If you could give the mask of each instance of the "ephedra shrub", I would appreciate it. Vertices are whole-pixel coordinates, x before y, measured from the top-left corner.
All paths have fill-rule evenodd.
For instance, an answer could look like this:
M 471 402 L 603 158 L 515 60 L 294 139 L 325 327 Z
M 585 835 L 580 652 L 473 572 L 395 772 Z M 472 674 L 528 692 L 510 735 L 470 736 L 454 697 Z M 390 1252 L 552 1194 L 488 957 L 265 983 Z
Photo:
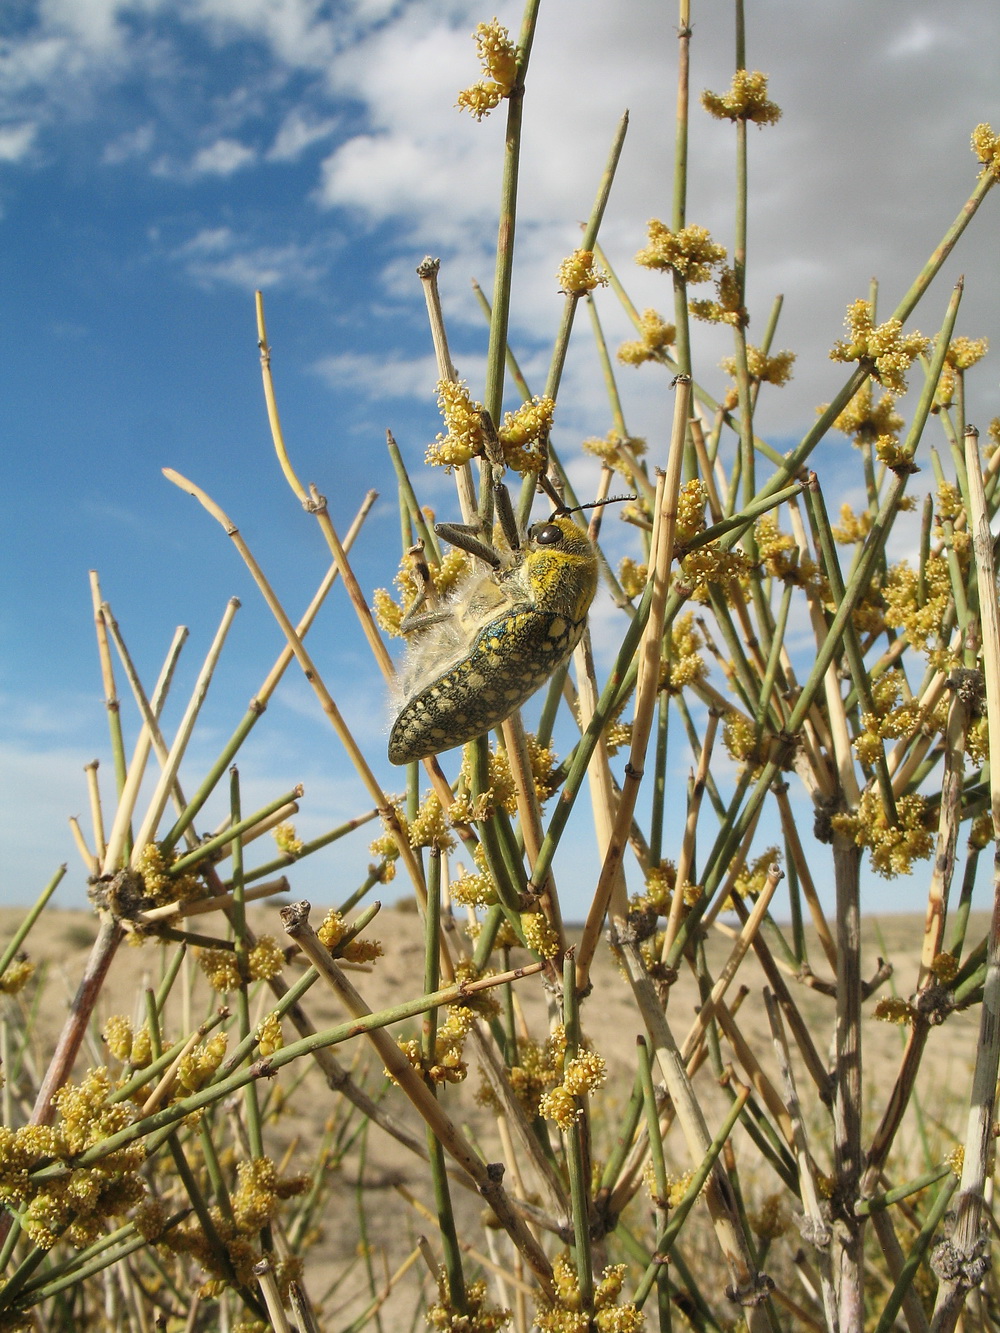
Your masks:
M 601 251 L 599 230 L 627 125 L 620 125 L 579 247 L 558 269 L 564 312 L 544 385 L 505 384 L 521 125 L 531 113 L 531 4 L 517 45 L 494 20 L 475 34 L 485 76 L 458 99 L 466 112 L 506 116 L 500 232 L 483 388 L 467 386 L 450 361 L 434 260 L 419 265 L 437 355 L 443 428 L 425 461 L 454 475 L 460 529 L 434 530 L 421 502 L 422 476 L 390 439 L 405 537 L 395 593 L 361 588 L 348 559 L 367 509 L 342 543 L 318 488 L 301 484 L 279 423 L 261 300 L 257 309 L 266 401 L 281 471 L 329 548 L 377 665 L 393 681 L 392 636 L 410 639 L 415 676 L 395 752 L 401 797 L 384 789 L 385 755 L 363 752 L 306 642 L 334 577 L 328 575 L 299 621 L 281 605 L 235 523 L 196 483 L 167 470 L 228 533 L 288 641 L 230 740 L 188 797 L 179 770 L 233 612 L 228 609 L 173 740 L 158 725 L 172 663 L 148 693 L 95 578 L 98 643 L 119 786 L 114 799 L 89 768 L 93 830 L 77 829 L 99 928 L 69 1022 L 39 1063 L 32 1018 L 42 997 L 22 947 L 56 880 L 3 954 L 5 1095 L 0 1197 L 5 1205 L 0 1327 L 361 1329 L 367 1322 L 457 1330 L 816 1329 L 995 1327 L 999 1295 L 990 1265 L 998 938 L 970 930 L 977 862 L 999 835 L 1000 645 L 990 523 L 1000 502 L 999 424 L 971 425 L 983 341 L 956 334 L 960 286 L 926 337 L 910 326 L 916 306 L 1000 174 L 1000 140 L 983 124 L 971 136 L 977 179 L 940 245 L 891 314 L 878 310 L 876 289 L 849 306 L 846 337 L 830 336 L 844 381 L 795 448 L 783 455 L 755 430 L 755 403 L 791 374 L 793 354 L 747 341 L 745 222 L 747 131 L 780 118 L 765 77 L 738 60 L 730 89 L 703 95 L 705 112 L 732 123 L 737 162 L 735 258 L 686 214 L 684 181 L 692 28 L 682 3 L 677 173 L 671 217 L 652 221 L 637 263 L 662 272 L 667 313 L 631 305 L 625 259 Z M 619 301 L 636 326 L 616 360 L 671 383 L 672 423 L 656 441 L 628 434 L 614 358 L 591 320 L 610 390 L 610 417 L 582 447 L 602 461 L 599 501 L 623 480 L 633 552 L 613 570 L 601 554 L 601 514 L 576 510 L 558 434 L 560 380 L 577 306 Z M 288 669 L 303 670 L 357 775 L 360 817 L 306 844 L 290 825 L 300 788 L 244 815 L 234 758 Z M 368 879 L 336 889 L 340 906 L 314 925 L 300 902 L 258 934 L 246 906 L 295 885 L 280 874 L 378 813 Z M 926 922 L 913 975 L 862 958 L 863 860 L 880 876 L 911 875 L 926 888 Z M 418 906 L 425 963 L 388 1007 L 368 1002 L 379 973 L 375 892 L 395 874 Z M 598 853 L 586 875 L 583 930 L 568 934 L 559 892 L 568 821 L 588 808 Z M 87 1034 L 94 1007 L 126 965 L 125 939 L 154 959 L 142 1005 Z M 809 463 L 830 431 L 851 437 L 864 504 L 841 507 Z M 620 607 L 619 638 L 597 667 L 583 620 L 597 569 Z M 942 1091 L 928 1060 L 940 1029 L 969 1036 L 969 1075 Z M 695 320 L 730 326 L 734 344 L 720 396 L 718 368 L 698 363 Z M 894 564 L 886 553 L 899 514 L 916 507 L 920 530 L 913 557 Z M 370 1186 L 373 1163 L 405 1160 L 389 1221 Z M 212 837 L 195 832 L 207 799 L 228 781 L 230 818 Z M 680 837 L 665 816 L 671 775 L 691 767 Z M 135 740 L 114 702 L 122 673 L 137 704 Z M 813 651 L 793 653 L 788 626 L 808 626 Z M 347 1161 L 360 1184 L 352 1201 L 333 1177 Z M 781 927 L 770 908 L 783 880 L 790 922 Z M 907 381 L 920 391 L 908 421 L 897 410 Z M 279 850 L 262 855 L 254 839 L 273 828 Z M 524 716 L 510 708 L 549 677 Z M 795 816 L 809 802 L 814 830 Z

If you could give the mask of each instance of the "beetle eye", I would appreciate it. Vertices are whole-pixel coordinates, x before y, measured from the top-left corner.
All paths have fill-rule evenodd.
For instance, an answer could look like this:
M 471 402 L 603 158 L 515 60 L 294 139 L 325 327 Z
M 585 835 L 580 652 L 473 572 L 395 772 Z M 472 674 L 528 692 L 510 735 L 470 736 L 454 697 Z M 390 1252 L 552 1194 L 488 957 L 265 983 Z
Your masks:
M 537 530 L 534 534 L 534 540 L 540 544 L 545 545 L 555 544 L 563 539 L 563 533 L 559 526 L 553 523 L 546 523 L 539 526 Z

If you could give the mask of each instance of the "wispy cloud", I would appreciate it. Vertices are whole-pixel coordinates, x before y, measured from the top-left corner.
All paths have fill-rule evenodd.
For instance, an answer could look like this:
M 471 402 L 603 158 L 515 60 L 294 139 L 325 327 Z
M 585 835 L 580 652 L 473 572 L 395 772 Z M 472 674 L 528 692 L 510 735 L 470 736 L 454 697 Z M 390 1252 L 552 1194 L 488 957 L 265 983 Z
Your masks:
M 315 118 L 307 112 L 295 107 L 284 119 L 278 129 L 272 144 L 265 155 L 266 160 L 272 162 L 287 162 L 297 160 L 313 145 L 331 137 L 339 123 L 338 117 Z
M 38 123 L 24 122 L 17 125 L 0 126 L 0 161 L 11 163 L 20 162 L 30 153 L 38 132 Z
M 153 146 L 155 138 L 155 127 L 151 121 L 130 130 L 123 132 L 106 145 L 102 158 L 105 165 L 119 165 L 126 162 L 144 158 L 148 156 Z
M 256 160 L 257 154 L 254 149 L 232 138 L 220 138 L 198 150 L 194 155 L 191 162 L 191 170 L 194 175 L 205 175 L 228 176 L 248 166 Z
M 223 283 L 251 291 L 283 284 L 297 285 L 314 283 L 327 271 L 327 262 L 317 246 L 292 243 L 272 245 L 256 243 L 226 226 L 202 229 L 171 253 L 191 277 L 204 284 Z
M 426 401 L 432 394 L 438 377 L 435 359 L 432 354 L 408 360 L 394 355 L 387 358 L 351 352 L 346 352 L 318 359 L 312 366 L 313 371 L 329 384 L 338 387 L 349 385 L 369 397 L 416 398 Z

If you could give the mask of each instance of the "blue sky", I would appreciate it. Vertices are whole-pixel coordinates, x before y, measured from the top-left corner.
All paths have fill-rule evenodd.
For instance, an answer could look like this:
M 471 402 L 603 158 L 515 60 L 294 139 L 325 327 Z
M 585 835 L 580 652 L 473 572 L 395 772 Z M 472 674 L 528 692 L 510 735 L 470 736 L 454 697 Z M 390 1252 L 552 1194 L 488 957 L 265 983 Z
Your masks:
M 369 486 L 382 492 L 354 561 L 367 590 L 391 581 L 399 534 L 384 438 L 391 427 L 414 470 L 438 427 L 431 351 L 415 265 L 425 253 L 437 254 L 454 360 L 478 394 L 486 335 L 469 286 L 475 276 L 490 290 L 503 116 L 478 123 L 454 109 L 457 91 L 478 77 L 470 30 L 495 12 L 516 33 L 520 7 L 379 0 L 21 0 L 0 12 L 0 250 L 4 304 L 3 602 L 0 617 L 2 899 L 29 902 L 62 860 L 71 865 L 58 901 L 83 902 L 83 877 L 65 820 L 87 810 L 82 764 L 108 752 L 86 571 L 95 567 L 145 679 L 152 682 L 176 624 L 192 630 L 174 689 L 176 720 L 228 596 L 243 601 L 194 749 L 187 786 L 231 731 L 282 643 L 222 531 L 160 475 L 170 465 L 201 483 L 236 520 L 293 613 L 306 604 L 327 563 L 319 535 L 283 484 L 272 457 L 260 389 L 251 293 L 264 288 L 281 410 L 297 469 L 329 495 L 334 522 L 343 533 Z M 757 429 L 781 449 L 798 437 L 843 379 L 825 353 L 841 333 L 844 308 L 879 276 L 885 310 L 895 304 L 971 190 L 978 169 L 967 143 L 977 121 L 1000 122 L 996 61 L 1000 16 L 992 0 L 939 4 L 748 3 L 748 64 L 769 72 L 782 123 L 751 137 L 750 298 L 754 336 L 778 291 L 786 300 L 776 344 L 799 353 L 793 384 L 762 399 Z M 511 339 L 533 385 L 540 387 L 561 305 L 553 275 L 588 211 L 617 120 L 627 105 L 631 126 L 601 239 L 639 306 L 670 307 L 665 281 L 632 265 L 650 216 L 669 216 L 676 39 L 670 9 L 652 1 L 543 0 L 528 89 Z M 304 683 L 291 672 L 240 762 L 249 808 L 302 781 L 308 792 L 299 825 L 310 836 L 369 808 Z M 958 272 L 968 280 L 958 331 L 992 338 L 993 354 L 970 382 L 969 416 L 982 426 L 999 412 L 996 206 L 992 196 L 913 322 L 933 333 Z M 381 756 L 385 709 L 381 688 L 338 589 L 311 645 L 363 745 Z M 694 109 L 689 216 L 727 244 L 732 234 L 732 132 Z M 564 451 L 611 426 L 588 333 L 581 319 L 561 394 L 558 442 Z M 694 5 L 693 90 L 727 87 L 734 56 L 730 7 Z M 296 887 L 321 902 L 342 898 L 369 861 L 366 829 L 298 872 Z M 629 430 L 662 442 L 667 390 L 655 373 L 623 372 Z M 831 495 L 857 498 L 855 460 L 839 438 L 817 456 Z M 696 329 L 698 375 L 717 392 L 729 339 Z M 923 891 L 874 884 L 871 906 L 917 906 Z M 421 494 L 444 514 L 454 502 L 446 478 L 421 474 Z M 630 332 L 610 295 L 600 305 L 612 343 Z M 580 462 L 575 475 L 585 493 L 597 471 Z M 391 790 L 399 779 L 384 761 L 378 771 Z

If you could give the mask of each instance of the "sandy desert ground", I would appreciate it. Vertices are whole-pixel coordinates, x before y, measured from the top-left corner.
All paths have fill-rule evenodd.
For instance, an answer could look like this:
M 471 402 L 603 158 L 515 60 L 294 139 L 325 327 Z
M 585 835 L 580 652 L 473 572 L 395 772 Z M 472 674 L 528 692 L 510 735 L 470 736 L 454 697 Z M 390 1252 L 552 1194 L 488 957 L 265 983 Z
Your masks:
M 377 1127 L 341 1160 L 330 1164 L 330 1188 L 320 1234 L 306 1256 L 306 1283 L 317 1299 L 337 1274 L 347 1274 L 338 1290 L 323 1305 L 329 1328 L 343 1328 L 370 1298 L 359 1253 L 358 1190 L 362 1186 L 367 1207 L 368 1243 L 377 1275 L 393 1271 L 412 1250 L 419 1233 L 434 1237 L 434 1225 L 418 1208 L 434 1206 L 423 1163 Z M 638 1023 L 628 986 L 603 943 L 594 972 L 594 991 L 582 1006 L 584 1033 L 609 1064 L 609 1081 L 594 1100 L 594 1156 L 604 1154 L 633 1084 Z M 44 1067 L 85 964 L 97 928 L 96 917 L 84 912 L 49 910 L 32 932 L 26 948 L 46 973 L 33 1033 L 26 1079 Z M 954 1015 L 943 1028 L 932 1031 L 921 1079 L 921 1107 L 931 1135 L 947 1147 L 965 1126 L 961 1099 L 967 1096 L 978 1031 L 978 1011 Z M 386 955 L 370 969 L 351 976 L 373 1011 L 422 992 L 423 927 L 415 913 L 387 907 L 367 932 L 382 941 Z M 291 1169 L 306 1167 L 330 1117 L 344 1112 L 343 1102 L 322 1083 L 314 1066 L 296 1087 L 297 1068 L 287 1069 L 271 1087 L 290 1092 L 290 1108 L 272 1129 L 272 1156 L 291 1150 Z M 120 948 L 103 991 L 91 1039 L 77 1069 L 105 1061 L 97 1032 L 110 1013 L 136 1014 L 143 986 L 156 985 L 162 964 L 160 945 L 150 943 L 142 948 Z M 922 919 L 903 915 L 866 920 L 864 977 L 874 974 L 880 955 L 894 964 L 894 978 L 877 993 L 909 994 L 916 980 Z M 863 1073 L 872 1120 L 880 1113 L 902 1054 L 902 1030 L 870 1019 L 875 996 L 866 1005 Z M 466 1125 L 488 1160 L 503 1159 L 492 1118 L 472 1098 L 479 1081 L 474 1068 L 465 1084 L 445 1089 L 444 1103 L 455 1120 Z M 774 1075 L 775 1063 L 760 992 L 764 977 L 752 955 L 742 965 L 737 981 L 750 989 L 739 1015 L 745 1035 L 764 1066 Z M 793 980 L 791 986 L 820 1051 L 827 1052 L 833 1029 L 833 1000 Z M 517 991 L 531 1035 L 543 1038 L 547 1032 L 546 994 L 538 976 L 520 981 Z M 697 989 L 686 972 L 671 991 L 668 1016 L 677 1039 L 682 1039 L 697 1009 Z M 421 1262 L 413 1268 L 386 1309 L 396 1311 L 390 1326 L 403 1328 L 402 1311 L 415 1309 L 418 1282 L 428 1289 L 426 1269 Z M 317 1029 L 330 1026 L 345 1017 L 335 997 L 316 985 L 304 1002 Z M 357 1074 L 376 1092 L 381 1082 L 381 1067 L 359 1041 L 335 1052 L 344 1065 L 358 1059 Z M 482 1245 L 481 1202 L 474 1194 L 454 1189 L 462 1233 Z M 734 1138 L 747 1195 L 767 1189 L 739 1132 Z M 251 911 L 252 927 L 285 941 L 274 905 Z M 214 1002 L 202 988 L 192 1001 L 189 1014 L 169 1013 L 167 1023 L 199 1022 Z M 724 1102 L 706 1066 L 699 1078 L 709 1116 L 721 1116 Z M 395 1088 L 387 1103 L 422 1141 L 423 1126 Z M 706 943 L 713 976 L 729 951 L 729 940 L 717 932 Z M 668 1163 L 680 1175 L 688 1166 L 679 1134 L 667 1142 Z M 0 935 L 8 939 L 23 913 L 12 908 L 0 910 Z M 10 1088 L 4 1108 L 15 1124 L 23 1119 L 25 1102 Z M 916 1144 L 916 1125 L 909 1122 L 898 1140 L 902 1160 Z M 967 940 L 976 942 L 987 929 L 986 917 L 980 913 L 973 918 Z M 9 1021 L 20 1022 L 16 1001 L 4 996 Z M 818 974 L 824 975 L 822 954 L 815 948 L 811 958 Z M 822 1113 L 814 1101 L 809 1113 L 819 1125 Z M 415 1036 L 419 1021 L 406 1027 Z

